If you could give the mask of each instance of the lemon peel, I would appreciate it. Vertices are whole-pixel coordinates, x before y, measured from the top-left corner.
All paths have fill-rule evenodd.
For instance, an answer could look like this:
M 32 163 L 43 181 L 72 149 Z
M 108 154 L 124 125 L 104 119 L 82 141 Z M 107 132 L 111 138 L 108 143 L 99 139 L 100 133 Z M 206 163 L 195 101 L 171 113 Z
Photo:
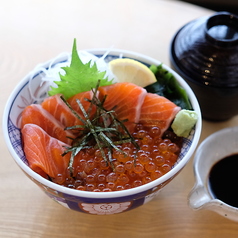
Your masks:
M 145 65 L 138 61 L 132 59 L 126 58 L 119 58 L 113 60 L 109 62 L 109 67 L 118 82 L 128 82 L 133 83 L 141 87 L 145 87 L 156 82 L 157 81 L 155 76 L 153 72 Z

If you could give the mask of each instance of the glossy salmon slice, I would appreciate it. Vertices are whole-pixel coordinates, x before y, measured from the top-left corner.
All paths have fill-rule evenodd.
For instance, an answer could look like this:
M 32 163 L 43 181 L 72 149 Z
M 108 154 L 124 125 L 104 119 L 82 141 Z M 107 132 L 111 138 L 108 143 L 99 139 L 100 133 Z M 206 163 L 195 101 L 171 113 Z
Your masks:
M 61 95 L 59 94 L 52 96 L 45 99 L 41 104 L 44 109 L 47 110 L 50 114 L 54 116 L 54 118 L 61 122 L 64 126 L 65 127 L 69 127 L 77 125 L 81 125 L 83 124 L 81 120 L 77 118 L 66 104 L 61 98 Z
M 91 104 L 89 100 L 92 100 L 93 96 L 93 92 L 92 91 L 88 91 L 86 92 L 82 92 L 75 95 L 68 99 L 67 102 L 69 103 L 73 110 L 74 110 L 78 113 L 81 118 L 85 119 L 85 118 L 77 102 L 77 100 L 79 100 L 83 107 L 86 112 L 88 113 L 90 119 L 91 118 L 92 118 L 96 111 L 96 106 Z M 97 92 L 96 95 L 97 98 L 99 93 L 99 92 Z
M 52 116 L 49 112 L 42 108 L 42 106 L 38 104 L 33 104 L 28 106 L 23 110 L 22 117 L 22 124 L 21 128 L 22 128 L 27 124 L 35 124 L 39 126 L 51 136 L 65 143 L 69 144 L 73 141 L 72 140 L 68 138 L 74 138 L 74 134 L 67 130 L 64 130 L 65 126 Z
M 107 86 L 99 87 L 100 94 L 103 96 L 106 95 L 106 99 L 104 104 L 104 108 L 108 110 L 110 110 L 114 109 L 116 115 L 119 120 L 128 120 L 128 123 L 125 123 L 126 126 L 131 127 L 132 123 L 138 123 L 140 118 L 140 113 L 142 104 L 147 93 L 145 89 L 134 84 L 132 83 L 124 82 L 122 83 L 117 83 Z
M 171 123 L 175 116 L 175 115 L 182 109 L 166 98 L 162 96 L 156 95 L 158 94 L 147 93 L 141 108 L 140 118 L 139 122 L 147 126 L 157 126 L 161 129 L 161 133 L 168 129 Z
M 23 143 L 25 155 L 28 161 L 30 168 L 37 173 L 46 178 L 47 178 L 47 174 L 55 182 L 60 184 L 64 181 L 67 176 L 67 169 L 70 157 L 70 154 L 67 154 L 63 157 L 62 154 L 65 150 L 65 146 L 69 146 L 68 145 L 48 135 L 42 128 L 37 125 L 33 124 L 25 124 L 22 129 L 22 133 Z

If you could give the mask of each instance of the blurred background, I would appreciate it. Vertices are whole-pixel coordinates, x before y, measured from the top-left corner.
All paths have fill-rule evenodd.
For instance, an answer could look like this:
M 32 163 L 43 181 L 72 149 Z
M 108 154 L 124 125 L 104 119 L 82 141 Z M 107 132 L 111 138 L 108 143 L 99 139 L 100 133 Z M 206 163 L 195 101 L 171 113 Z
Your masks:
M 238 0 L 181 0 L 181 1 L 190 3 L 195 4 L 199 6 L 205 7 L 211 9 L 211 10 L 220 11 L 228 11 L 235 14 L 238 14 Z

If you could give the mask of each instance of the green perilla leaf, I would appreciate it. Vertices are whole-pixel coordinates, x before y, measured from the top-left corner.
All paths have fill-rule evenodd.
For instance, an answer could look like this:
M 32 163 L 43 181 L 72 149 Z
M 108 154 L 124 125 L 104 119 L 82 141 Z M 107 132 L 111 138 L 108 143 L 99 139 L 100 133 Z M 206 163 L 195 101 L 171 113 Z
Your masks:
M 71 97 L 81 92 L 89 91 L 93 88 L 95 88 L 100 79 L 100 86 L 104 86 L 112 84 L 112 81 L 109 81 L 105 76 L 106 72 L 101 72 L 99 71 L 95 62 L 92 64 L 91 60 L 88 63 L 84 64 L 79 57 L 76 44 L 76 39 L 74 39 L 73 47 L 72 52 L 72 59 L 70 65 L 71 66 L 61 67 L 65 71 L 65 75 L 60 74 L 61 81 L 57 81 L 53 82 L 58 86 L 56 87 L 51 87 L 51 89 L 48 93 L 50 97 L 56 94 L 63 94 L 66 100 Z

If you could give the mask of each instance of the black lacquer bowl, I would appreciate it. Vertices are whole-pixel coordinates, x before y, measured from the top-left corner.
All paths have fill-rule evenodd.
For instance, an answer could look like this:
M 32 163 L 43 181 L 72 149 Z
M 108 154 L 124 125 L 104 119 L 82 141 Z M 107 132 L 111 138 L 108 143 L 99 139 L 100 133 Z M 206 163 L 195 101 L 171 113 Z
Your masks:
M 219 12 L 214 15 L 193 20 L 185 25 L 177 32 L 172 40 L 170 52 L 171 67 L 184 78 L 193 90 L 196 95 L 201 108 L 202 116 L 204 119 L 216 121 L 226 120 L 238 114 L 238 16 L 235 15 L 228 12 Z

